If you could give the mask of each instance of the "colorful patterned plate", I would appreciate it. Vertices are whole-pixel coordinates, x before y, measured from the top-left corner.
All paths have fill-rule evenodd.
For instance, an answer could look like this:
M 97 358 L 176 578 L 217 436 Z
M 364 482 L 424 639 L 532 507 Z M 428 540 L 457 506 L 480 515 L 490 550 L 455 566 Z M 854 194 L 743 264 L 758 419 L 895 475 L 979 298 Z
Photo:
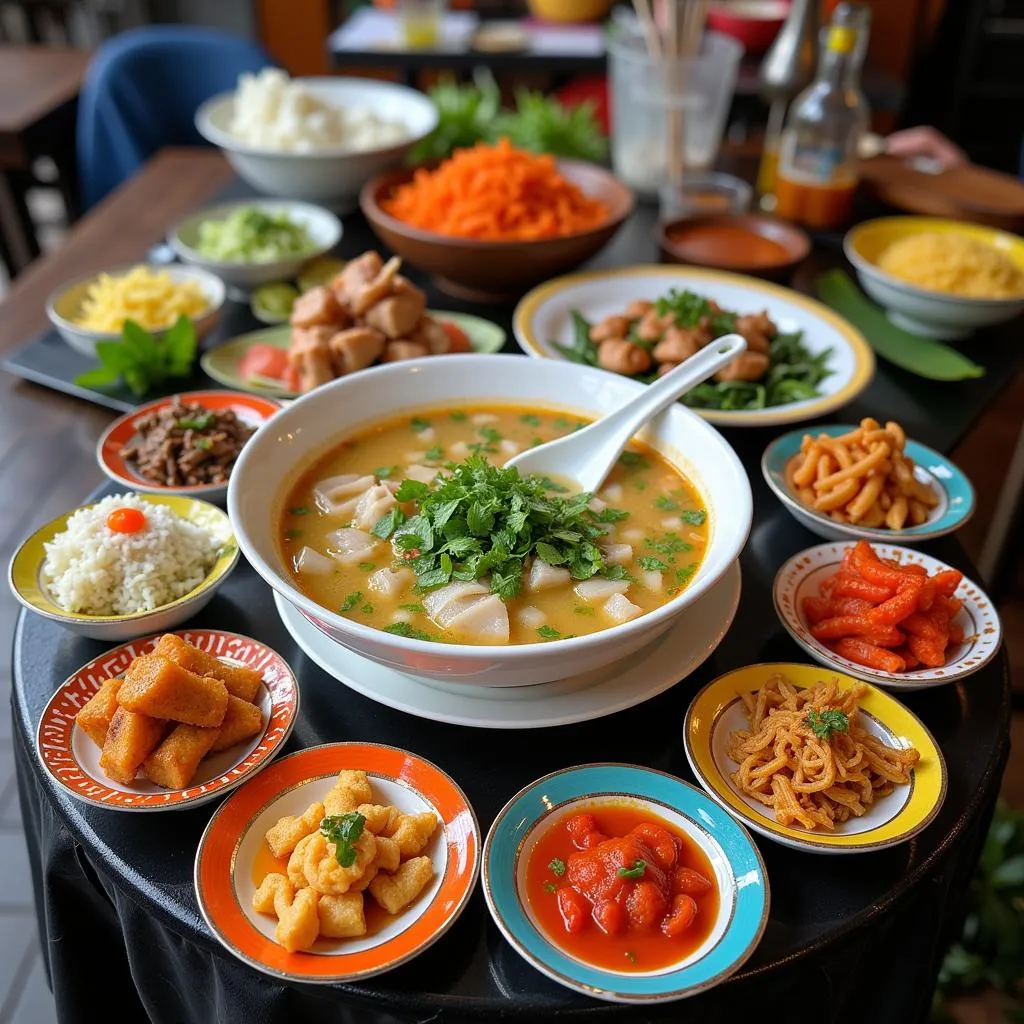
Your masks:
M 198 613 L 209 601 L 237 564 L 239 554 L 226 513 L 203 500 L 175 495 L 147 495 L 145 501 L 167 507 L 174 513 L 211 531 L 222 544 L 217 560 L 204 580 L 193 590 L 172 602 L 152 610 L 123 615 L 97 616 L 65 611 L 51 597 L 43 577 L 43 568 L 46 556 L 45 544 L 66 528 L 67 520 L 78 509 L 73 509 L 46 524 L 25 540 L 12 557 L 8 572 L 9 585 L 17 600 L 28 609 L 80 635 L 109 642 L 118 642 L 172 629 Z
M 676 265 L 646 265 L 590 271 L 559 277 L 537 286 L 520 301 L 513 315 L 513 334 L 523 351 L 537 359 L 565 359 L 553 343 L 572 344 L 572 311 L 577 310 L 591 322 L 622 311 L 632 300 L 655 300 L 673 289 L 690 290 L 717 302 L 724 308 L 744 313 L 765 310 L 784 332 L 803 331 L 803 344 L 814 356 L 831 349 L 827 365 L 831 373 L 819 384 L 817 397 L 761 409 L 736 411 L 703 409 L 693 410 L 711 423 L 726 426 L 765 426 L 800 422 L 820 417 L 849 403 L 867 387 L 876 371 L 874 353 L 858 329 L 824 305 L 784 287 L 742 275 L 705 268 Z
M 781 663 L 753 665 L 723 675 L 702 688 L 689 707 L 684 724 L 684 741 L 687 758 L 701 786 L 721 805 L 759 834 L 794 849 L 823 854 L 846 854 L 877 850 L 909 840 L 928 825 L 937 814 L 946 795 L 947 776 L 944 758 L 929 731 L 911 711 L 893 697 L 873 687 L 860 703 L 862 726 L 891 746 L 916 746 L 922 759 L 913 770 L 910 785 L 897 786 L 893 793 L 872 804 L 865 815 L 840 824 L 832 834 L 778 825 L 770 809 L 742 794 L 729 777 L 737 767 L 727 754 L 729 736 L 735 730 L 749 728 L 740 692 L 755 692 L 772 675 L 780 671 L 799 689 L 835 677 L 844 691 L 858 681 L 811 665 Z
M 819 663 L 839 672 L 872 682 L 885 689 L 911 691 L 956 681 L 975 673 L 996 654 L 1001 644 L 1001 624 L 993 603 L 978 586 L 965 576 L 954 595 L 965 603 L 954 621 L 963 628 L 965 638 L 963 643 L 947 652 L 947 663 L 940 668 L 924 668 L 902 673 L 892 673 L 862 666 L 834 653 L 811 635 L 802 608 L 803 598 L 817 595 L 822 581 L 837 570 L 850 543 L 829 543 L 807 549 L 790 558 L 780 569 L 773 584 L 773 600 L 778 616 L 793 639 Z M 951 567 L 931 556 L 897 545 L 873 543 L 872 547 L 880 557 L 923 565 L 930 575 Z
M 813 532 L 827 540 L 865 539 L 884 542 L 895 540 L 909 544 L 919 543 L 952 533 L 966 523 L 974 512 L 975 498 L 973 487 L 964 473 L 938 452 L 914 441 L 907 440 L 905 451 L 915 464 L 917 480 L 933 487 L 939 496 L 940 503 L 931 513 L 927 522 L 898 531 L 851 525 L 837 522 L 828 515 L 806 507 L 787 486 L 785 476 L 787 463 L 800 451 L 801 442 L 807 431 L 800 430 L 788 433 L 776 439 L 766 448 L 761 461 L 762 472 L 770 488 L 796 519 Z M 828 424 L 814 427 L 813 433 L 837 437 L 856 429 L 852 425 Z
M 253 967 L 278 979 L 317 984 L 348 982 L 382 973 L 416 956 L 444 934 L 461 913 L 475 886 L 480 860 L 480 831 L 472 808 L 458 785 L 436 766 L 412 753 L 379 744 L 353 742 L 322 745 L 282 758 L 231 797 L 214 814 L 200 841 L 195 863 L 195 886 L 200 910 L 211 931 L 230 952 Z M 355 939 L 319 940 L 310 951 L 290 953 L 274 941 L 274 919 L 251 910 L 254 860 L 264 845 L 264 832 L 285 814 L 300 814 L 330 789 L 337 773 L 344 769 L 362 769 L 368 772 L 376 801 L 414 812 L 433 809 L 443 823 L 424 851 L 433 861 L 435 875 L 431 884 L 410 907 L 371 934 Z
M 61 685 L 44 709 L 37 732 L 37 753 L 47 774 L 71 796 L 84 802 L 116 810 L 149 812 L 190 808 L 222 796 L 265 767 L 289 737 L 299 712 L 299 685 L 287 663 L 276 652 L 251 638 L 220 630 L 198 629 L 176 631 L 184 640 L 226 661 L 262 671 L 264 681 L 256 698 L 265 722 L 262 734 L 203 760 L 192 783 L 183 790 L 167 790 L 140 776 L 129 787 L 108 778 L 99 767 L 100 748 L 75 724 L 75 715 L 107 679 L 121 675 L 134 658 L 152 650 L 161 634 L 146 637 L 108 651 L 83 666 Z
M 514 949 L 537 969 L 564 986 L 602 1000 L 629 1003 L 655 1003 L 679 999 L 702 992 L 724 981 L 745 962 L 760 941 L 769 915 L 769 882 L 759 853 L 745 829 L 699 790 L 672 776 L 640 766 L 604 763 L 569 768 L 543 777 L 517 793 L 502 810 L 489 831 L 484 847 L 482 875 L 486 902 L 494 920 Z M 720 894 L 719 913 L 704 943 L 678 963 L 652 972 L 618 971 L 593 966 L 560 949 L 544 932 L 534 916 L 524 891 L 526 866 L 530 851 L 556 819 L 572 808 L 583 810 L 602 803 L 621 803 L 625 798 L 686 832 L 700 846 L 712 865 Z
M 257 384 L 242 377 L 238 370 L 241 360 L 250 347 L 257 344 L 269 345 L 284 350 L 290 347 L 291 328 L 287 323 L 279 326 L 259 330 L 236 337 L 203 354 L 201 361 L 202 368 L 211 377 L 227 387 L 251 393 L 281 398 L 295 398 L 299 395 L 282 385 L 277 387 L 269 380 Z M 467 335 L 474 352 L 484 354 L 500 352 L 507 336 L 501 327 L 485 319 L 469 314 L 450 311 L 427 310 L 429 314 L 438 320 L 451 322 L 462 329 Z
M 146 479 L 121 456 L 121 449 L 137 437 L 136 424 L 142 419 L 172 404 L 177 398 L 184 402 L 196 402 L 213 411 L 232 410 L 240 420 L 252 427 L 259 427 L 273 416 L 281 407 L 278 402 L 270 398 L 232 391 L 213 390 L 184 393 L 159 399 L 142 405 L 134 411 L 115 420 L 101 436 L 97 443 L 96 453 L 99 466 L 108 477 L 116 483 L 140 492 L 183 495 L 220 503 L 226 496 L 227 484 L 210 484 L 194 486 L 169 486 L 156 484 Z

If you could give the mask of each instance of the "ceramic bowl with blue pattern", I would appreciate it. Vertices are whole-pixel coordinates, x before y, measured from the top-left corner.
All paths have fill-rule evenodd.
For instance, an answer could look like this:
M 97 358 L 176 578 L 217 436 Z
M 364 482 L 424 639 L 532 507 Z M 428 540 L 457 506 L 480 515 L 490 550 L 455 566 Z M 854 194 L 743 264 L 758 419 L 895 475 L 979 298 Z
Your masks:
M 838 522 L 825 513 L 814 510 L 803 504 L 786 482 L 786 465 L 801 451 L 801 443 L 807 431 L 797 429 L 779 437 L 766 448 L 761 461 L 762 473 L 772 491 L 799 522 L 815 534 L 827 540 L 864 539 L 905 544 L 923 543 L 953 532 L 965 524 L 974 512 L 975 504 L 974 489 L 965 474 L 946 457 L 922 444 L 908 439 L 904 449 L 905 455 L 914 462 L 916 480 L 935 491 L 940 499 L 924 523 L 899 530 L 876 528 Z M 858 428 L 850 425 L 830 424 L 814 427 L 814 433 L 835 437 L 850 433 Z
M 759 942 L 767 922 L 770 898 L 767 874 L 759 853 L 744 827 L 704 793 L 672 776 L 636 765 L 602 763 L 569 768 L 543 777 L 517 793 L 498 815 L 484 843 L 482 877 L 486 902 L 496 924 L 515 950 L 537 969 L 560 984 L 600 1000 L 637 1004 L 673 1001 L 705 991 L 729 977 L 747 960 Z M 636 806 L 691 838 L 710 861 L 719 895 L 717 912 L 702 942 L 694 949 L 681 945 L 682 959 L 663 968 L 647 971 L 596 966 L 564 950 L 544 929 L 530 903 L 526 885 L 527 865 L 535 845 L 570 812 L 600 811 L 601 804 Z

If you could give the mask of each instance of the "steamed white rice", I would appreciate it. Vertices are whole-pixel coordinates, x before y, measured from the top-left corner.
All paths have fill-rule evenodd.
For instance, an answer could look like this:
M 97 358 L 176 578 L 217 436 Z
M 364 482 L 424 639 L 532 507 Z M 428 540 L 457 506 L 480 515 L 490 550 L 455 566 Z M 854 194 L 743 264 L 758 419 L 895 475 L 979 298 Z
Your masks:
M 99 616 L 131 614 L 156 609 L 188 593 L 202 582 L 217 560 L 219 548 L 226 538 L 175 514 L 166 506 L 149 503 L 132 494 L 108 496 L 93 506 L 79 509 L 68 518 L 66 529 L 47 542 L 43 573 L 53 599 L 64 611 Z M 105 524 L 111 511 L 123 507 L 137 508 L 145 514 L 148 525 L 136 533 L 116 533 Z

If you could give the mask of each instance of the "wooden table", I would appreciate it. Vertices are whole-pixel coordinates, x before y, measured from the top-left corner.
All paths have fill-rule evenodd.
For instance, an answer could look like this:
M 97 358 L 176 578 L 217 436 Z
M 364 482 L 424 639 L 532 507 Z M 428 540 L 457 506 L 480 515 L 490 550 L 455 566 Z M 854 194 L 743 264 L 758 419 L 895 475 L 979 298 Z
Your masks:
M 51 156 L 57 166 L 59 185 L 72 218 L 77 209 L 74 132 L 77 98 L 91 55 L 88 51 L 76 49 L 54 49 L 42 46 L 2 45 L 0 49 L 0 260 L 7 264 L 13 276 L 39 254 L 38 242 L 25 199 L 31 181 L 30 166 L 39 155 Z
M 46 326 L 45 299 L 61 284 L 104 267 L 139 259 L 172 223 L 221 190 L 234 175 L 219 153 L 204 150 L 171 149 L 160 152 L 139 174 L 82 219 L 59 250 L 37 262 L 14 282 L 9 297 L 0 304 L 0 352 L 6 352 Z M 109 411 L 21 381 L 0 370 L 0 479 L 0 558 L 5 564 L 15 545 L 32 527 L 75 505 L 103 478 L 93 455 L 96 439 L 112 418 Z M 11 600 L 0 603 L 0 649 L 8 651 L 17 607 Z M 7 674 L 7 656 L 0 660 L 0 673 Z

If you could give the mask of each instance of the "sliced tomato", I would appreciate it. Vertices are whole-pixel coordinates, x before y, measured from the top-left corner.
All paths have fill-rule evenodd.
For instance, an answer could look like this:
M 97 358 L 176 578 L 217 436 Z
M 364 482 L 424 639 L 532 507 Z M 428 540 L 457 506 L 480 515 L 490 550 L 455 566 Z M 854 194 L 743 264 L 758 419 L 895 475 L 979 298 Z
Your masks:
M 239 364 L 239 374 L 243 379 L 248 380 L 255 376 L 259 376 L 279 379 L 283 378 L 288 367 L 288 357 L 287 352 L 268 344 L 256 344 L 248 349 Z
M 471 346 L 469 336 L 457 325 L 450 321 L 441 321 L 441 326 L 450 339 L 451 344 L 449 349 L 449 353 L 466 353 L 471 351 Z

